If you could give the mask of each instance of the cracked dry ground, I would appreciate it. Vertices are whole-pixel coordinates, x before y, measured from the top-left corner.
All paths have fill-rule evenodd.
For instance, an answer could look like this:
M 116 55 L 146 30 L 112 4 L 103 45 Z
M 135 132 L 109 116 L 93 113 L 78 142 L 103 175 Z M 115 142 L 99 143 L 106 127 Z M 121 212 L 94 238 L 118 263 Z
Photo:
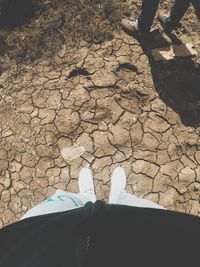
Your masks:
M 169 209 L 199 215 L 200 171 L 200 141 L 198 121 L 194 121 L 194 125 L 185 125 L 181 122 L 187 119 L 183 112 L 175 112 L 162 98 L 162 93 L 155 89 L 155 82 L 152 69 L 164 78 L 164 84 L 169 86 L 174 74 L 177 82 L 187 77 L 187 69 L 181 71 L 181 78 L 177 70 L 167 72 L 170 63 L 154 63 L 143 51 L 140 44 L 136 39 L 122 32 L 115 35 L 114 39 L 103 44 L 89 45 L 83 41 L 79 50 L 67 50 L 65 46 L 54 58 L 40 60 L 33 65 L 11 64 L 11 69 L 3 73 L 0 78 L 0 117 L 0 175 L 0 190 L 1 194 L 0 209 L 0 221 L 1 227 L 16 221 L 30 208 L 52 194 L 57 188 L 77 192 L 77 177 L 82 166 L 89 166 L 93 172 L 98 199 L 107 199 L 109 190 L 111 172 L 115 167 L 120 166 L 124 168 L 128 178 L 127 191 L 160 204 Z M 194 108 L 195 104 L 191 101 L 192 111 L 186 104 L 186 115 L 194 117 L 197 112 Z M 195 77 L 189 77 L 193 83 Z M 185 104 L 181 102 L 180 108 Z

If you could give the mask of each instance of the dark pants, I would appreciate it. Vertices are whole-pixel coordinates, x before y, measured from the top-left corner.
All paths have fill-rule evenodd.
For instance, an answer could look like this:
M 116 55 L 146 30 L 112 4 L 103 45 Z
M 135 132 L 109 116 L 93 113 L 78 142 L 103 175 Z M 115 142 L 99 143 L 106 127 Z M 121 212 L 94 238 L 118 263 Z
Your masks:
M 197 15 L 200 20 L 200 0 L 176 0 L 174 5 L 171 10 L 170 16 L 166 19 L 165 24 L 166 30 L 170 31 L 177 27 L 179 22 L 182 18 L 190 5 L 192 3 L 195 9 Z M 148 32 L 150 29 L 153 22 L 153 20 L 157 11 L 160 0 L 143 0 L 142 5 L 142 11 L 139 17 L 138 21 L 139 29 L 143 32 Z
M 83 207 L 72 210 L 32 217 L 19 221 L 0 230 L 0 267 L 99 267 L 115 267 L 134 266 L 145 267 L 149 266 L 160 267 L 166 267 L 175 266 L 180 267 L 196 266 L 199 261 L 200 227 L 200 218 L 187 214 L 158 209 L 148 208 L 142 208 L 119 205 L 109 205 L 101 201 L 94 202 L 96 203 L 89 202 Z

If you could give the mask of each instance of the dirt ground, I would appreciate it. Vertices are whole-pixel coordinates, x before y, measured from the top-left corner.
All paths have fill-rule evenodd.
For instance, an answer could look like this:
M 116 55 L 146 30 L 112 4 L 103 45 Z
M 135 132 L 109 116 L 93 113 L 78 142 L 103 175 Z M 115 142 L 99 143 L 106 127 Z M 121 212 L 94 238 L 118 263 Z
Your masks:
M 16 221 L 30 208 L 54 193 L 56 189 L 61 189 L 78 192 L 77 178 L 81 168 L 85 166 L 91 168 L 95 181 L 95 186 L 98 199 L 107 199 L 109 191 L 111 173 L 116 166 L 124 167 L 127 177 L 127 191 L 158 203 L 168 209 L 198 215 L 200 214 L 199 198 L 200 190 L 200 48 L 200 38 L 197 29 L 197 19 L 192 8 L 190 8 L 181 23 L 181 28 L 175 31 L 175 35 L 181 42 L 192 42 L 198 52 L 198 57 L 191 59 L 184 58 L 167 62 L 155 62 L 151 55 L 151 49 L 167 45 L 168 40 L 162 31 L 160 24 L 155 19 L 151 35 L 145 38 L 131 36 L 122 31 L 114 32 L 112 40 L 101 43 L 88 43 L 82 40 L 80 48 L 68 49 L 67 44 L 63 45 L 61 50 L 52 57 L 43 57 L 31 64 L 9 61 L 9 68 L 3 72 L 0 78 L 0 227 Z M 138 14 L 141 1 L 129 1 L 130 11 Z M 172 1 L 164 1 L 161 8 L 168 9 Z

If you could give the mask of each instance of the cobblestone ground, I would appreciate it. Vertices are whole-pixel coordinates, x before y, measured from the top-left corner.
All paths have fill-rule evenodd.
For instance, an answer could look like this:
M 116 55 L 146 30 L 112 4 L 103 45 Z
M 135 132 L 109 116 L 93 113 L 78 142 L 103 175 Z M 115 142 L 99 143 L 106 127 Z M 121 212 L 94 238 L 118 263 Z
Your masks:
M 82 42 L 80 50 L 68 50 L 65 46 L 53 59 L 43 59 L 33 65 L 27 65 L 11 63 L 11 68 L 0 76 L 0 190 L 1 194 L 0 209 L 0 227 L 16 221 L 30 208 L 52 194 L 58 188 L 74 192 L 78 192 L 77 179 L 81 167 L 89 166 L 94 174 L 96 191 L 98 199 L 107 199 L 109 190 L 111 172 L 115 167 L 120 166 L 124 168 L 128 178 L 127 191 L 160 204 L 169 209 L 199 215 L 200 171 L 200 154 L 199 101 L 198 96 L 192 97 L 190 103 L 184 94 L 194 92 L 189 90 L 177 91 L 187 83 L 195 85 L 199 76 L 198 60 L 189 62 L 154 63 L 150 56 L 147 45 L 123 32 L 115 35 L 114 39 L 103 44 L 89 44 Z M 200 43 L 198 38 L 194 35 L 196 39 L 192 40 L 196 45 Z M 181 72 L 176 68 L 177 64 L 180 68 L 184 65 Z M 181 38 L 187 38 L 187 31 Z M 193 122 L 187 118 L 194 118 Z M 156 45 L 160 44 L 157 38 Z

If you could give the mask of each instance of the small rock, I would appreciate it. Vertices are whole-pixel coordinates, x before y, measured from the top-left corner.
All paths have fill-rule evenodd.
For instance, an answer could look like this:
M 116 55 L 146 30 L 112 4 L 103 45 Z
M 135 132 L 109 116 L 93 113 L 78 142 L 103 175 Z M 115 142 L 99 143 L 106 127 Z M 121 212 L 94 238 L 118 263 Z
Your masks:
M 71 161 L 80 157 L 81 155 L 85 153 L 85 148 L 82 146 L 75 146 L 71 147 L 64 148 L 61 150 L 61 154 L 63 158 L 67 161 Z
M 194 45 L 191 43 L 187 43 L 185 44 L 177 45 L 167 46 L 169 47 L 164 47 L 152 50 L 152 54 L 154 58 L 155 61 L 166 60 L 171 60 L 175 58 L 176 57 L 189 57 L 196 56 L 198 55 L 196 50 L 194 49 Z
M 7 137 L 13 135 L 12 131 L 10 130 L 6 130 L 2 132 L 2 137 Z

